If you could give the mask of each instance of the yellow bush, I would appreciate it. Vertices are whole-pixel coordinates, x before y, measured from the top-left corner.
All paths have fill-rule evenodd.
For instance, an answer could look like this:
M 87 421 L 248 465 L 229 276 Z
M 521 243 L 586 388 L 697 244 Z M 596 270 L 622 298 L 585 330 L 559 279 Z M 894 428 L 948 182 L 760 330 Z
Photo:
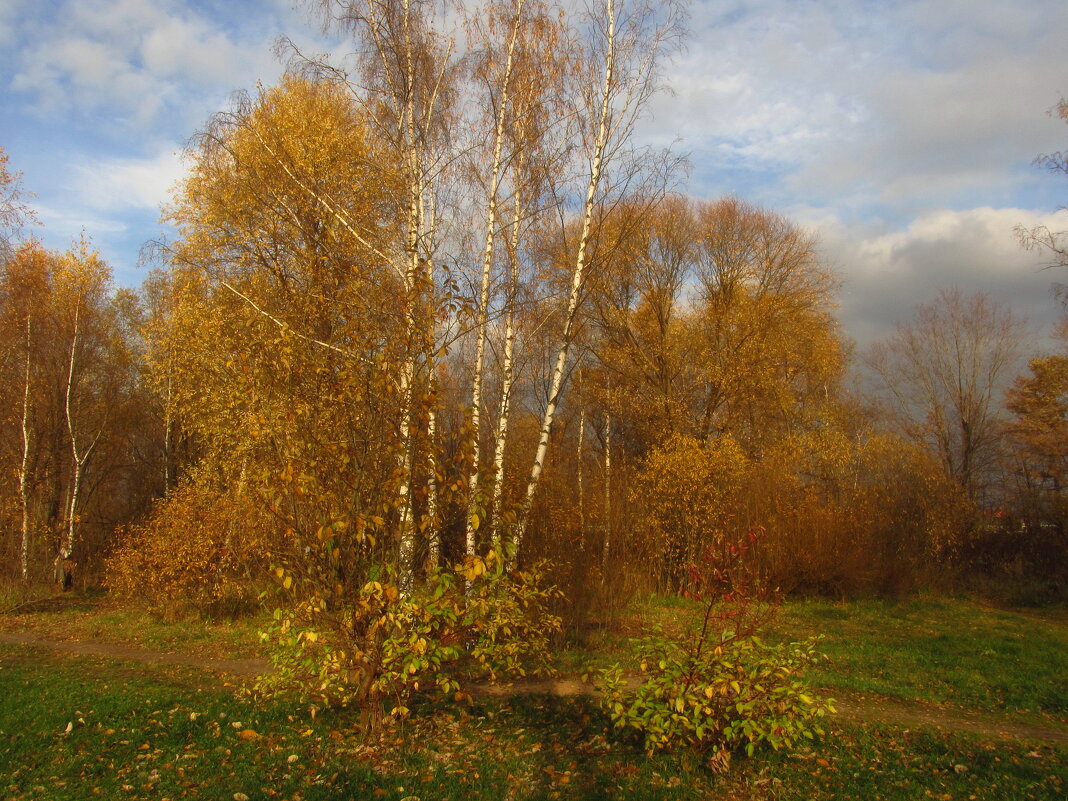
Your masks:
M 235 614 L 255 604 L 259 589 L 257 578 L 266 572 L 265 539 L 268 521 L 251 498 L 234 493 L 219 493 L 189 482 L 157 505 L 147 524 L 130 527 L 106 565 L 106 585 L 115 595 L 141 603 L 158 615 L 171 620 L 193 611 L 209 616 Z
M 703 443 L 691 437 L 675 435 L 648 455 L 631 489 L 631 502 L 642 511 L 641 528 L 633 545 L 659 569 L 661 584 L 667 583 L 676 590 L 682 587 L 686 565 L 698 562 L 703 553 L 721 539 L 724 533 L 736 527 L 736 515 L 740 491 L 746 482 L 749 469 L 748 459 L 731 436 Z

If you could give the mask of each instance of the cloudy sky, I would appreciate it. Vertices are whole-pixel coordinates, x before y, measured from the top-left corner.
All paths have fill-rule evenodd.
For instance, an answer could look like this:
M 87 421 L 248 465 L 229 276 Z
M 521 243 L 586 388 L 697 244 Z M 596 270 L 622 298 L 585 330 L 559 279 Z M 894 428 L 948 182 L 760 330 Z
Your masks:
M 1048 289 L 1060 276 L 1041 270 L 1041 256 L 1021 250 L 1012 231 L 1018 224 L 1068 228 L 1068 181 L 1031 165 L 1036 154 L 1068 149 L 1068 126 L 1047 113 L 1068 90 L 1068 4 L 1061 0 L 927 0 L 919 3 L 884 0 L 700 0 L 692 4 L 689 46 L 666 69 L 673 93 L 657 99 L 640 135 L 691 154 L 690 194 L 706 198 L 732 193 L 782 212 L 819 235 L 824 255 L 842 275 L 841 315 L 846 330 L 863 345 L 880 336 L 943 285 L 983 291 L 1046 327 L 1060 312 Z M 271 44 L 283 32 L 311 50 L 333 47 L 289 0 L 0 0 L 0 141 L 34 193 L 46 244 L 62 249 L 84 228 L 110 261 L 120 284 L 137 285 L 145 274 L 136 266 L 139 246 L 159 233 L 158 207 L 183 169 L 178 154 L 183 144 L 234 91 L 273 82 L 281 71 Z

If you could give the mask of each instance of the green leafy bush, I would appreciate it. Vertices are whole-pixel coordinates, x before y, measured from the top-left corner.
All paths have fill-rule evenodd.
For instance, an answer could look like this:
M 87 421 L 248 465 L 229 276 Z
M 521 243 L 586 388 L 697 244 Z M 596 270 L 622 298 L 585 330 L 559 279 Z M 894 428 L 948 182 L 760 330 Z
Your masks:
M 389 575 L 370 579 L 351 598 L 328 603 L 319 597 L 284 605 L 275 613 L 275 627 L 266 634 L 276 645 L 273 658 L 276 670 L 261 680 L 260 689 L 267 692 L 294 691 L 312 702 L 359 708 L 362 728 L 369 736 L 378 730 L 386 714 L 395 719 L 408 716 L 410 698 L 415 691 L 434 689 L 462 701 L 461 676 L 490 679 L 552 673 L 550 639 L 561 630 L 560 618 L 547 613 L 546 607 L 560 593 L 543 585 L 540 565 L 528 571 L 505 572 L 503 554 L 492 550 L 484 557 L 469 557 L 453 570 L 434 569 L 423 586 L 404 593 Z
M 641 672 L 637 689 L 632 689 L 619 665 L 603 671 L 603 705 L 617 728 L 630 728 L 644 735 L 645 749 L 650 753 L 678 746 L 690 746 L 714 754 L 743 747 L 749 755 L 764 742 L 777 750 L 824 733 L 819 720 L 833 709 L 832 702 L 819 700 L 807 693 L 799 672 L 818 659 L 815 640 L 785 645 L 768 645 L 754 635 L 738 636 L 729 629 L 699 648 L 663 635 L 642 641 L 635 650 Z
M 635 642 L 634 659 L 640 672 L 636 682 L 628 679 L 619 664 L 602 671 L 602 705 L 617 728 L 634 730 L 642 735 L 648 754 L 678 746 L 691 747 L 709 754 L 713 768 L 726 769 L 732 752 L 743 748 L 750 755 L 764 743 L 777 750 L 823 734 L 821 719 L 833 710 L 833 702 L 810 695 L 801 677 L 802 671 L 821 657 L 816 650 L 818 637 L 799 643 L 769 645 L 757 635 L 775 608 L 772 604 L 754 601 L 742 567 L 744 554 L 760 534 L 755 530 L 737 541 L 720 540 L 716 548 L 705 551 L 700 564 L 687 564 L 687 596 L 706 602 L 700 624 L 690 627 L 681 637 L 660 633 Z

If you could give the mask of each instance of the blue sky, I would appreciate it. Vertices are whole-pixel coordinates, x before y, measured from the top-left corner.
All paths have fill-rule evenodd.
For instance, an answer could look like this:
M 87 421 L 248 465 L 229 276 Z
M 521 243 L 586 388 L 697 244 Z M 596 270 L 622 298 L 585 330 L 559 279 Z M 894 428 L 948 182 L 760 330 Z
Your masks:
M 1054 213 L 1068 202 L 1068 181 L 1032 166 L 1035 155 L 1068 148 L 1068 126 L 1046 113 L 1068 92 L 1068 4 L 1062 0 L 883 2 L 859 0 L 727 0 L 693 3 L 689 44 L 664 70 L 672 92 L 656 99 L 639 136 L 691 154 L 690 194 L 709 198 L 732 192 L 788 215 L 818 235 L 824 255 L 843 277 L 841 315 L 846 331 L 865 345 L 944 285 L 985 291 L 1046 327 L 1060 312 L 1048 289 L 1060 276 L 1040 270 L 1041 257 L 1018 248 L 1012 227 L 1042 222 L 1068 230 L 1068 213 Z M 34 193 L 46 244 L 62 249 L 84 228 L 111 263 L 120 284 L 136 285 L 144 278 L 136 258 L 141 244 L 159 234 L 158 207 L 181 172 L 180 147 L 233 92 L 276 80 L 281 68 L 270 47 L 283 32 L 313 50 L 335 47 L 287 0 L 0 0 L 0 142 Z

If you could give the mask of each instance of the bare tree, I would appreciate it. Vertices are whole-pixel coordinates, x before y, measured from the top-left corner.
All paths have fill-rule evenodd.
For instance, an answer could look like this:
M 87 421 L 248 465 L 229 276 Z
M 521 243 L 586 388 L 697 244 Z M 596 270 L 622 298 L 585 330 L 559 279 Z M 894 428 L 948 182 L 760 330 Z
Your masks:
M 982 293 L 966 296 L 957 289 L 943 289 L 933 303 L 919 306 L 911 320 L 897 325 L 895 335 L 872 347 L 866 359 L 899 428 L 909 437 L 930 447 L 939 457 L 946 471 L 975 499 L 982 500 L 990 473 L 996 461 L 1001 427 L 1001 401 L 1007 381 L 1015 374 L 1027 332 L 1026 322 Z
M 1044 225 L 1040 225 L 1030 229 L 1019 225 L 1015 230 L 1020 241 L 1027 249 L 1047 252 L 1051 258 L 1050 266 L 1068 268 L 1068 230 L 1055 231 Z M 1048 169 L 1053 172 L 1068 175 L 1068 151 L 1061 151 L 1050 154 L 1042 155 L 1036 159 L 1035 163 Z M 1055 109 L 1057 115 L 1068 124 L 1068 100 L 1062 99 Z M 1058 292 L 1064 301 L 1068 302 L 1064 286 L 1058 286 Z M 1068 207 L 1062 207 L 1061 211 L 1068 214 Z

